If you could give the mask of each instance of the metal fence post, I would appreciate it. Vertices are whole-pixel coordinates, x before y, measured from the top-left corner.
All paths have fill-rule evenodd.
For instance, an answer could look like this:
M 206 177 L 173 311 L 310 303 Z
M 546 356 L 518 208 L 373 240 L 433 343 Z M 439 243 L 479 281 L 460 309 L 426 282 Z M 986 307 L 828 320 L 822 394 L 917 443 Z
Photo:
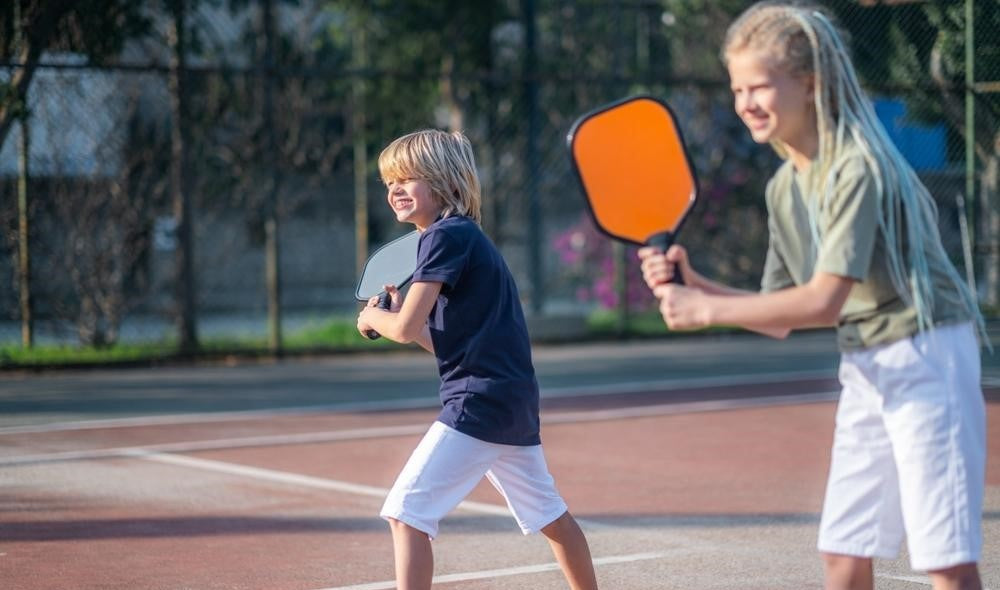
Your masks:
M 965 0 L 965 136 L 965 174 L 966 214 L 969 234 L 968 238 L 971 249 L 975 253 L 977 239 L 975 209 L 976 200 L 975 183 L 975 102 L 974 87 L 975 83 L 974 68 L 975 61 L 974 54 L 974 0 Z M 975 277 L 975 259 L 973 259 L 972 273 Z
M 536 10 L 534 0 L 521 0 L 525 31 L 524 86 L 528 122 L 525 155 L 528 210 L 529 251 L 528 255 L 530 278 L 532 286 L 531 309 L 536 314 L 540 314 L 543 310 L 545 295 L 544 276 L 541 257 L 542 219 L 539 191 L 539 152 L 538 145 L 540 129 L 538 95 L 536 32 Z

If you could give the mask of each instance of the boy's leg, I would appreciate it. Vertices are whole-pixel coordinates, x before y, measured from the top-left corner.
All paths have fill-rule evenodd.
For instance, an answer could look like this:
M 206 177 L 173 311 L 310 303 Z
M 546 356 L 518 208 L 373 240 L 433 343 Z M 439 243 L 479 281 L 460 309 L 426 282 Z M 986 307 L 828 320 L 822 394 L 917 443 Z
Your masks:
M 398 590 L 430 590 L 433 576 L 433 557 L 430 539 L 427 534 L 393 518 L 387 518 L 392 534 L 394 547 L 395 573 Z
M 468 495 L 481 479 L 499 451 L 499 445 L 492 445 L 465 435 L 439 422 L 435 422 L 413 452 L 397 478 L 384 503 L 380 515 L 389 522 L 393 536 L 397 581 L 401 588 L 429 588 L 432 579 L 433 565 L 430 542 L 437 534 L 439 521 Z
M 487 478 L 504 497 L 519 526 L 525 535 L 541 531 L 547 538 L 567 580 L 574 590 L 596 588 L 596 581 L 588 545 L 584 534 L 568 511 L 566 504 L 556 489 L 554 481 L 548 470 L 542 449 L 539 445 L 526 447 L 508 447 L 487 472 Z
M 588 544 L 582 530 L 568 511 L 540 531 L 545 535 L 566 578 L 573 590 L 588 590 L 597 588 L 596 577 Z
M 931 578 L 934 590 L 981 590 L 982 588 L 977 566 L 977 563 L 968 563 L 941 570 L 928 572 Z
M 868 558 L 829 553 L 823 553 L 825 577 L 825 590 L 873 590 L 873 579 L 872 560 Z

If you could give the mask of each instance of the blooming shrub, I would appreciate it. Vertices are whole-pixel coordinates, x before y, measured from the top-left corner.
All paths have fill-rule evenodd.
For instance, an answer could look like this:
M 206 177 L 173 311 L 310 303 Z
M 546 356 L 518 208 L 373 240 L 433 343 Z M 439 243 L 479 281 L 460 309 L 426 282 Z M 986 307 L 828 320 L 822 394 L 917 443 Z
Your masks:
M 628 309 L 643 310 L 654 307 L 655 300 L 642 279 L 636 246 L 626 246 L 624 255 L 614 247 L 611 239 L 599 232 L 588 215 L 582 215 L 579 221 L 557 235 L 553 241 L 553 247 L 561 264 L 563 278 L 574 285 L 577 300 L 581 302 L 595 302 L 607 310 L 620 307 L 620 289 L 616 286 L 619 264 L 626 264 L 627 301 Z

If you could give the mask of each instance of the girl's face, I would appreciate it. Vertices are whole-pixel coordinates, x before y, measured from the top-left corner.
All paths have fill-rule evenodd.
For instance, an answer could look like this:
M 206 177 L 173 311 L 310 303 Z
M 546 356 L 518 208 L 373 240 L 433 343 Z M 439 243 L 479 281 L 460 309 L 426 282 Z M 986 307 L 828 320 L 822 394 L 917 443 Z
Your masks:
M 812 77 L 790 74 L 775 66 L 772 59 L 765 53 L 747 49 L 728 54 L 728 67 L 736 111 L 749 130 L 754 140 L 760 144 L 776 140 L 783 142 L 795 151 L 808 152 L 810 145 L 814 146 L 817 136 Z
M 387 199 L 399 222 L 413 223 L 420 231 L 425 229 L 437 219 L 441 212 L 442 208 L 432 194 L 427 182 L 420 179 L 400 179 L 387 182 L 388 191 Z

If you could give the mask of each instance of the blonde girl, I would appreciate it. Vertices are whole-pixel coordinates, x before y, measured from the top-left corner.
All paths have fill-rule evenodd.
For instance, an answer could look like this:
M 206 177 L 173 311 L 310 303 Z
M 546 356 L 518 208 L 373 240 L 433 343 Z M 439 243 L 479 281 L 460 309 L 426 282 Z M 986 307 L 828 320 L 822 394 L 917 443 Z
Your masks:
M 827 589 L 872 589 L 872 558 L 893 558 L 906 538 L 912 568 L 928 572 L 936 589 L 978 589 L 985 460 L 985 413 L 980 381 L 980 359 L 975 327 L 983 324 L 977 305 L 942 248 L 932 197 L 888 137 L 863 94 L 843 41 L 829 18 L 816 6 L 768 2 L 749 7 L 729 28 L 723 50 L 737 112 L 757 143 L 769 143 L 785 161 L 769 182 L 766 191 L 770 235 L 760 293 L 735 290 L 708 279 L 691 268 L 685 249 L 677 245 L 663 255 L 650 248 L 639 251 L 645 280 L 659 299 L 663 320 L 673 330 L 732 324 L 781 338 L 795 328 L 835 325 L 842 355 L 839 375 L 842 386 L 818 547 L 823 556 Z M 686 287 L 666 283 L 679 270 Z
M 357 328 L 363 334 L 372 329 L 397 342 L 416 342 L 435 355 L 439 367 L 441 412 L 409 459 L 389 493 L 380 515 L 389 522 L 393 539 L 398 589 L 430 589 L 433 573 L 431 541 L 437 534 L 439 520 L 460 503 L 485 475 L 503 496 L 524 534 L 541 532 L 548 540 L 571 588 L 578 590 L 597 588 L 587 540 L 556 489 L 544 459 L 539 432 L 539 398 L 526 325 L 515 282 L 501 255 L 479 226 L 481 195 L 472 148 L 464 134 L 425 129 L 394 140 L 379 156 L 379 170 L 388 189 L 387 200 L 399 222 L 414 224 L 420 233 L 416 271 L 405 301 L 394 285 L 386 286 L 392 298 L 390 311 L 378 309 L 375 297 L 358 317 Z

